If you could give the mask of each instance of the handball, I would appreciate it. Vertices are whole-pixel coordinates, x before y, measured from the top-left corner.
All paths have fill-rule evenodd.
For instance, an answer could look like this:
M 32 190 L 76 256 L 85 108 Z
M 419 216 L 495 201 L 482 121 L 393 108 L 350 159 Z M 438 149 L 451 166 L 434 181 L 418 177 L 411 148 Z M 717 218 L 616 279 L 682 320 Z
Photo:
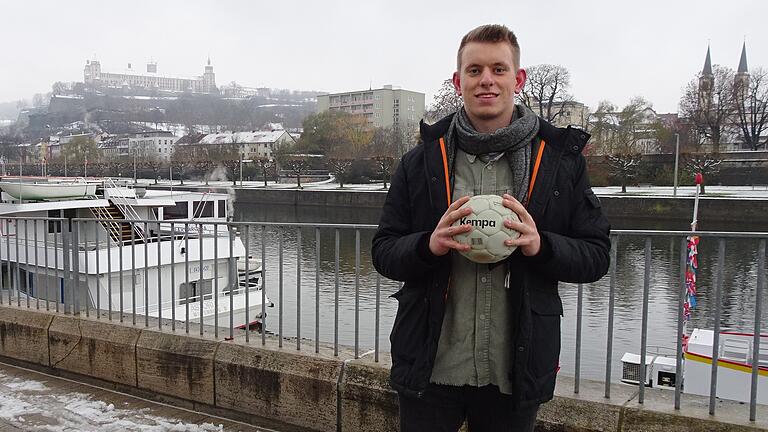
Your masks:
M 459 243 L 471 246 L 470 250 L 466 252 L 460 251 L 463 256 L 476 263 L 496 263 L 508 257 L 517 248 L 513 246 L 505 246 L 504 241 L 519 237 L 520 233 L 504 226 L 504 220 L 521 221 L 515 212 L 502 205 L 502 197 L 495 195 L 479 195 L 472 198 L 460 208 L 471 207 L 472 211 L 470 215 L 461 218 L 454 223 L 456 227 L 467 224 L 472 225 L 472 231 L 455 235 L 453 239 Z

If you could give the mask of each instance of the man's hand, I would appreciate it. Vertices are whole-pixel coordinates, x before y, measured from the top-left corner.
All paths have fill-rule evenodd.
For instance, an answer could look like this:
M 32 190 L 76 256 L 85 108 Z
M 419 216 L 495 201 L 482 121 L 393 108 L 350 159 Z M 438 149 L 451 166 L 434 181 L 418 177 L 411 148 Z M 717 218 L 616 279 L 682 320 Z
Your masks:
M 470 197 L 465 196 L 452 203 L 441 218 L 430 237 L 429 248 L 432 254 L 436 256 L 442 256 L 448 253 L 452 249 L 466 252 L 472 248 L 468 245 L 464 245 L 453 240 L 453 236 L 471 231 L 473 227 L 469 224 L 461 225 L 456 227 L 452 226 L 456 221 L 463 217 L 470 215 L 473 210 L 469 207 L 459 210 L 460 207 L 469 201 Z
M 516 239 L 505 240 L 506 246 L 519 246 L 524 256 L 534 256 L 539 253 L 541 246 L 541 240 L 534 221 L 523 205 L 517 200 L 509 194 L 504 194 L 502 202 L 504 206 L 508 208 L 517 214 L 521 222 L 506 220 L 504 222 L 505 227 L 518 231 L 521 235 Z

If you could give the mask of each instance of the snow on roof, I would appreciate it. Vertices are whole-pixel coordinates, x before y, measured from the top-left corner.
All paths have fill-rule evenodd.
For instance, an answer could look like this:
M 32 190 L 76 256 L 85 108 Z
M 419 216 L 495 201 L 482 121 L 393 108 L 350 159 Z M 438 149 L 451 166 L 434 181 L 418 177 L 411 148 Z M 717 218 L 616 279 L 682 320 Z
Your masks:
M 200 144 L 220 144 L 243 143 L 272 143 L 277 141 L 282 135 L 286 133 L 284 130 L 279 130 L 275 131 L 254 131 L 244 132 L 226 133 L 208 134 L 200 140 Z
M 60 94 L 56 95 L 53 95 L 53 98 L 62 99 L 84 99 L 84 97 L 80 95 L 69 95 Z

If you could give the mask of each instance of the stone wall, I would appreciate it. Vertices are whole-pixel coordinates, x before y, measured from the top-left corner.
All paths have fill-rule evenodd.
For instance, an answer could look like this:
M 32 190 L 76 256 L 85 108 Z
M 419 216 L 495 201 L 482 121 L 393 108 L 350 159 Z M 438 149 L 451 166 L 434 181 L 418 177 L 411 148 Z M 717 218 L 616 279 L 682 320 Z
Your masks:
M 206 329 L 205 335 L 187 334 L 180 328 L 174 332 L 168 325 L 143 327 L 108 319 L 106 315 L 83 317 L 2 305 L 0 309 L 0 359 L 6 361 L 202 412 L 227 417 L 284 432 L 301 431 L 361 431 L 382 432 L 397 431 L 398 398 L 388 385 L 389 358 L 383 354 L 380 363 L 368 358 L 354 360 L 351 352 L 342 346 L 339 356 L 334 356 L 332 347 L 322 347 L 317 354 L 308 343 L 306 351 L 297 351 L 294 340 L 282 347 L 274 337 L 268 337 L 264 346 L 258 337 L 246 343 L 243 332 L 231 340 L 214 340 L 212 329 Z M 683 410 L 672 410 L 671 392 L 648 389 L 644 406 L 637 404 L 635 387 L 614 385 L 612 398 L 604 399 L 602 383 L 581 381 L 579 394 L 573 394 L 573 380 L 560 376 L 555 399 L 540 409 L 537 431 L 751 431 L 768 430 L 768 408 L 760 406 L 757 423 L 746 422 L 748 405 L 719 401 L 717 416 L 708 416 L 706 399 L 685 394 Z

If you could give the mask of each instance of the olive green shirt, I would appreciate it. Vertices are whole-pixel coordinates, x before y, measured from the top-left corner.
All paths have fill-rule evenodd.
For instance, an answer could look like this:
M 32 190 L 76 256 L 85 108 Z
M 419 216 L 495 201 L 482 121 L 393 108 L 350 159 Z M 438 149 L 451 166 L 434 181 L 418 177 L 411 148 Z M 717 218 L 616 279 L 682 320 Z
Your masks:
M 491 384 L 498 386 L 502 393 L 511 394 L 512 388 L 508 373 L 512 359 L 510 348 L 513 343 L 513 336 L 509 329 L 510 311 L 508 299 L 509 291 L 505 286 L 506 265 L 490 266 L 486 264 L 476 264 L 454 251 L 451 256 L 452 268 L 444 318 L 431 379 L 432 383 L 459 386 L 467 385 L 480 387 Z M 465 196 L 511 193 L 512 174 L 509 164 L 503 154 L 474 156 L 457 149 L 455 162 L 453 195 L 456 199 Z

